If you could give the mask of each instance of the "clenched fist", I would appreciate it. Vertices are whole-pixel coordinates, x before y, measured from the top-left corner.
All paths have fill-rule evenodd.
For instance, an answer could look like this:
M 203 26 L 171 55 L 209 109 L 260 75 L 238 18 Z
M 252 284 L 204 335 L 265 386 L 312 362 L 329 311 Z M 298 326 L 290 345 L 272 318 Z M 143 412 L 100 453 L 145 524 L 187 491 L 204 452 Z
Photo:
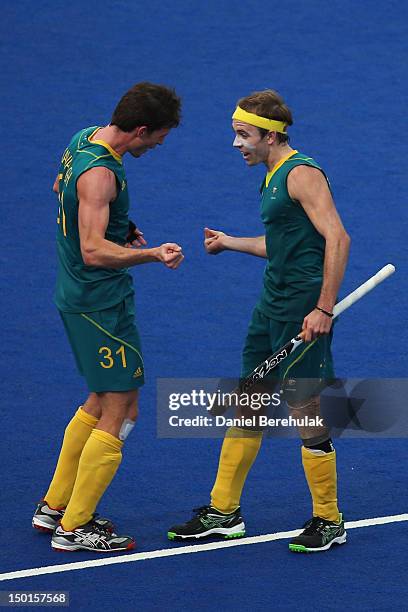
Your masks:
M 174 243 L 165 243 L 157 248 L 157 259 L 167 267 L 171 269 L 176 269 L 180 265 L 184 258 L 184 256 L 182 253 L 182 248 L 178 244 Z

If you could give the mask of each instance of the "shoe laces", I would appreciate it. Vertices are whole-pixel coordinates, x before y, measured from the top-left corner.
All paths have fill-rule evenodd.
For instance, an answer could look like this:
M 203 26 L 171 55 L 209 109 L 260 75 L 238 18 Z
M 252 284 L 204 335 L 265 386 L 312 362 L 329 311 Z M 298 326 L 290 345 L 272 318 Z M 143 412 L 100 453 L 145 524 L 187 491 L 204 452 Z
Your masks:
M 100 524 L 102 523 L 97 523 L 96 522 L 98 518 L 99 520 L 100 515 L 98 512 L 94 512 L 91 519 L 91 522 L 96 523 L 97 526 L 100 528 L 105 528 Z
M 313 517 L 313 518 L 306 522 L 304 526 L 305 530 L 303 535 L 310 535 L 317 532 L 317 533 L 321 533 L 327 525 L 327 521 L 319 517 Z
M 100 535 L 105 537 L 111 535 L 110 531 L 105 527 L 95 522 L 95 517 L 88 523 L 92 526 L 92 530 Z
M 197 507 L 198 508 L 193 508 L 193 512 L 194 512 L 196 517 L 201 517 L 208 513 L 208 511 L 210 508 L 210 506 L 206 505 L 205 506 Z

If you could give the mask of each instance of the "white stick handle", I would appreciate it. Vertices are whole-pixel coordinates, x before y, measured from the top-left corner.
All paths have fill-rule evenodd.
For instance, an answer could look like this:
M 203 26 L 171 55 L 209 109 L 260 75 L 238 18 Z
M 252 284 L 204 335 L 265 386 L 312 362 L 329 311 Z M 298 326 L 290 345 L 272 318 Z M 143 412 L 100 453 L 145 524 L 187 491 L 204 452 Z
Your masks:
M 356 289 L 334 306 L 333 313 L 333 319 L 360 299 L 375 287 L 395 272 L 395 266 L 391 264 L 387 264 L 373 276 Z

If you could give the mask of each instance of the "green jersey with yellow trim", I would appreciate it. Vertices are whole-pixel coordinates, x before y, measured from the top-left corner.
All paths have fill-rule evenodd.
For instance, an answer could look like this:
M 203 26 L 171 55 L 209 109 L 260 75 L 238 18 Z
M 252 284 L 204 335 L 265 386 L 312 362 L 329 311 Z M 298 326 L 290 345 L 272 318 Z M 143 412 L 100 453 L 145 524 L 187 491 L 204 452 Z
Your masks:
M 258 307 L 268 318 L 284 321 L 302 322 L 305 316 L 311 312 L 317 303 L 322 286 L 325 249 L 325 240 L 314 227 L 300 203 L 289 196 L 287 185 L 287 177 L 292 169 L 300 165 L 307 165 L 318 169 L 326 176 L 323 171 L 313 159 L 297 151 L 292 151 L 289 156 L 283 159 L 266 177 L 261 188 L 261 218 L 265 227 L 267 262 L 264 274 L 264 286 Z
M 121 158 L 105 141 L 89 139 L 101 128 L 89 127 L 74 135 L 62 158 L 59 173 L 59 207 L 57 236 L 58 270 L 55 297 L 55 303 L 61 311 L 74 313 L 91 312 L 109 308 L 119 303 L 127 296 L 133 293 L 133 281 L 128 269 L 114 269 L 85 265 L 81 253 L 78 223 L 78 212 L 79 204 L 77 192 L 77 180 L 85 172 L 91 168 L 102 166 L 110 169 L 115 174 L 117 186 L 117 198 L 110 203 L 109 220 L 105 235 L 105 239 L 123 246 L 126 242 L 129 224 L 128 212 L 129 208 L 129 198 L 126 178 Z

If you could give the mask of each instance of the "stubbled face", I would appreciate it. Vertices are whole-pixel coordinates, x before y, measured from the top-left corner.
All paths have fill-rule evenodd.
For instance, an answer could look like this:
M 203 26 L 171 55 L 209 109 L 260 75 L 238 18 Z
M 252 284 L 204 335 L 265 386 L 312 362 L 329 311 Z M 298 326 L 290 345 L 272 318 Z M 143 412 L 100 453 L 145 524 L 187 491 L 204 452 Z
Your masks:
M 256 165 L 260 163 L 265 163 L 268 157 L 269 150 L 268 139 L 266 135 L 263 139 L 257 127 L 234 119 L 232 123 L 232 126 L 235 133 L 235 138 L 233 142 L 233 147 L 238 149 L 241 153 L 248 166 Z
M 143 127 L 135 129 L 135 137 L 130 141 L 128 150 L 131 155 L 135 157 L 139 157 L 148 151 L 163 143 L 170 130 L 169 128 L 165 128 L 151 132 L 149 132 Z

